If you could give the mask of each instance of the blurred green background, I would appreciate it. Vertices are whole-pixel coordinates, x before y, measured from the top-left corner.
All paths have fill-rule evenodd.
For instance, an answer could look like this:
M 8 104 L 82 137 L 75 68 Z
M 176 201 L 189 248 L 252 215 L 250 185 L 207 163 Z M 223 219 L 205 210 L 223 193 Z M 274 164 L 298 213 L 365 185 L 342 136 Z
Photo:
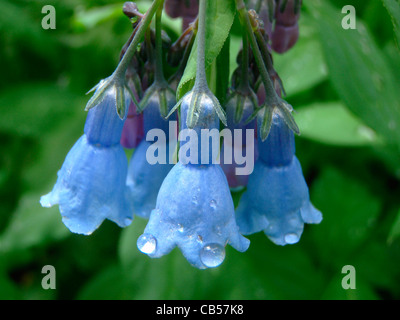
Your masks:
M 311 201 L 322 211 L 324 219 L 320 225 L 306 225 L 301 241 L 297 244 L 283 247 L 274 245 L 261 233 L 250 236 L 251 246 L 247 252 L 239 253 L 228 246 L 225 262 L 216 269 L 198 270 L 190 266 L 177 249 L 161 259 L 151 259 L 137 250 L 136 241 L 147 221 L 136 217 L 131 226 L 123 230 L 107 220 L 91 237 L 71 234 L 63 224 L 57 206 L 49 209 L 40 208 L 39 197 L 50 191 L 56 180 L 56 174 L 69 150 L 82 133 L 86 115 L 84 108 L 88 98 L 85 93 L 99 81 L 112 73 L 118 62 L 119 52 L 132 31 L 129 21 L 122 13 L 123 2 L 84 0 L 1 0 L 0 5 L 0 141 L 0 299 L 400 299 L 400 66 L 399 44 L 400 5 L 398 0 L 304 0 L 300 22 L 300 38 L 296 46 L 284 55 L 274 54 L 275 67 L 286 87 L 288 101 L 294 106 L 302 135 L 296 138 L 297 153 L 310 189 Z M 355 7 L 357 15 L 356 30 L 345 30 L 341 27 L 342 7 L 349 4 Z M 56 10 L 56 30 L 44 30 L 41 26 L 43 5 L 52 4 Z M 44 265 L 53 265 L 56 270 L 56 290 L 44 290 L 41 285 Z M 344 265 L 354 265 L 356 272 L 356 289 L 344 290 L 341 285 Z M 180 24 L 178 20 L 164 19 L 170 38 L 176 39 Z M 232 52 L 239 47 L 240 34 L 233 32 L 231 42 Z M 148 7 L 149 1 L 138 1 L 139 9 Z

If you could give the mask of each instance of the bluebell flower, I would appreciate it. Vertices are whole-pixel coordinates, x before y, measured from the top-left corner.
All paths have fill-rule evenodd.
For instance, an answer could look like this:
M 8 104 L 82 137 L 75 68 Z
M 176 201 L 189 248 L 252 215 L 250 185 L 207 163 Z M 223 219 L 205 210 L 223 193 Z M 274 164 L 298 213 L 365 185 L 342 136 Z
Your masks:
M 149 132 L 154 129 L 160 129 L 159 133 L 163 135 L 163 141 L 159 141 L 158 151 L 160 159 L 164 157 L 165 161 L 154 163 L 150 163 L 147 153 L 148 149 L 153 145 L 150 141 L 143 140 L 133 154 L 129 164 L 128 174 L 126 182 L 130 192 L 134 213 L 140 217 L 148 218 L 155 206 L 158 192 L 164 179 L 173 166 L 173 163 L 169 161 L 169 138 L 176 140 L 176 132 L 170 132 L 170 121 L 175 120 L 172 116 L 170 120 L 166 120 L 161 114 L 160 105 L 161 107 L 159 92 L 155 91 L 147 101 L 143 114 L 144 133 L 146 138 Z M 176 101 L 175 96 L 171 90 L 165 90 L 165 99 L 167 112 L 175 105 Z
M 137 242 L 139 250 L 153 258 L 157 258 L 169 253 L 177 245 L 190 264 L 200 269 L 216 267 L 222 263 L 225 257 L 225 247 L 227 243 L 242 253 L 249 247 L 249 241 L 240 234 L 235 219 L 233 202 L 227 180 L 220 166 L 216 164 L 195 164 L 191 163 L 183 164 L 180 160 L 168 174 L 163 182 L 158 194 L 156 207 L 151 213 L 148 224 Z M 191 130 L 198 131 L 202 128 L 217 129 L 219 122 L 211 100 L 205 96 L 200 96 L 198 99 L 200 114 L 195 126 Z M 181 119 L 185 119 L 188 112 L 192 95 L 188 95 L 183 101 L 181 107 Z M 184 120 L 180 123 L 182 129 L 187 128 Z
M 268 138 L 264 141 L 258 138 L 259 150 L 259 158 L 251 175 L 248 182 L 247 191 L 243 194 L 236 212 L 237 221 L 241 233 L 247 235 L 262 231 L 268 236 L 270 240 L 279 245 L 293 244 L 299 242 L 305 223 L 320 223 L 323 215 L 310 203 L 308 187 L 302 173 L 301 166 L 295 154 L 294 134 L 278 114 L 273 114 L 272 125 Z
M 148 218 L 156 205 L 157 195 L 163 181 L 173 166 L 172 162 L 163 164 L 157 163 L 151 165 L 146 157 L 147 150 L 151 147 L 151 143 L 145 140 L 143 140 L 133 154 L 129 165 L 126 183 L 129 189 L 134 212 L 135 214 L 144 218 Z M 169 147 L 168 143 L 166 145 L 166 151 Z
M 58 203 L 63 222 L 72 232 L 87 235 L 95 231 L 106 218 L 124 228 L 132 222 L 132 209 L 127 197 L 128 190 L 125 184 L 127 172 L 127 159 L 124 151 L 120 143 L 121 134 L 125 117 L 121 120 L 116 111 L 116 101 L 114 89 L 110 88 L 105 94 L 99 105 L 89 110 L 83 134 L 69 152 L 59 172 L 57 181 L 53 189 L 49 194 L 42 196 L 40 201 L 43 207 L 50 207 Z

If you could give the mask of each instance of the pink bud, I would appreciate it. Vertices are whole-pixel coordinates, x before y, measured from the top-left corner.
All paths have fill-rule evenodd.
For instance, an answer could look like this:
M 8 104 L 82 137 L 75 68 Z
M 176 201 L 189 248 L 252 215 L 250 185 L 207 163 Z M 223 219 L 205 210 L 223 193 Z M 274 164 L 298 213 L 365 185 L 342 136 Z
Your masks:
M 136 114 L 136 107 L 132 101 L 131 102 L 129 108 L 128 115 L 123 128 L 120 142 L 123 147 L 130 149 L 136 148 L 143 138 L 144 137 L 143 120 L 143 114 Z

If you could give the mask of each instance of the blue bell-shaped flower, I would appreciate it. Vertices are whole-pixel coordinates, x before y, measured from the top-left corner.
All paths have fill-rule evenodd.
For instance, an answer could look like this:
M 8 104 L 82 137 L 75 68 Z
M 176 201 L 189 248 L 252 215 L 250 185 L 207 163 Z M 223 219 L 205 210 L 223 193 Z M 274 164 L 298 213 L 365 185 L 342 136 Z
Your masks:
M 140 251 L 152 257 L 157 258 L 169 253 L 177 245 L 191 265 L 201 269 L 215 267 L 221 264 L 225 257 L 225 245 L 229 244 L 239 251 L 244 252 L 249 247 L 249 241 L 240 234 L 235 220 L 234 207 L 229 187 L 224 173 L 218 164 L 212 164 L 210 157 L 212 146 L 205 151 L 205 157 L 200 157 L 205 145 L 200 143 L 201 147 L 189 140 L 184 143 L 190 146 L 189 151 L 199 152 L 198 157 L 191 158 L 194 162 L 182 163 L 181 158 L 169 173 L 163 182 L 158 194 L 156 207 L 151 213 L 149 221 L 143 233 L 138 239 L 137 244 Z M 185 120 L 190 108 L 193 93 L 189 93 L 183 100 L 181 107 L 181 129 L 186 129 L 198 133 L 203 129 L 217 129 L 218 133 L 219 121 L 211 98 L 206 94 L 200 94 L 194 98 L 198 106 L 193 109 L 200 111 L 195 126 L 191 129 L 187 129 Z M 202 159 L 208 159 L 207 164 L 197 163 Z
M 322 215 L 310 202 L 308 188 L 302 173 L 301 166 L 295 154 L 294 135 L 279 114 L 274 114 L 272 120 L 272 126 L 268 137 L 264 142 L 258 137 L 259 158 L 256 163 L 253 173 L 249 177 L 247 191 L 243 194 L 236 212 L 237 220 L 241 233 L 246 235 L 262 231 L 275 243 L 279 245 L 293 244 L 299 242 L 305 223 L 321 223 Z
M 170 161 L 169 151 L 170 145 L 173 150 L 176 142 L 176 127 L 170 125 L 175 120 L 172 116 L 169 120 L 165 119 L 166 114 L 162 114 L 162 103 L 167 112 L 175 105 L 176 101 L 173 91 L 168 88 L 164 89 L 157 89 L 150 92 L 150 96 L 146 101 L 146 105 L 143 112 L 144 134 L 147 139 L 152 138 L 151 131 L 155 132 L 154 138 L 160 139 L 154 142 L 158 144 L 157 150 L 158 156 L 161 160 L 156 162 L 150 161 L 149 156 L 154 156 L 150 149 L 152 145 L 150 141 L 143 140 L 134 152 L 130 161 L 126 183 L 130 191 L 134 213 L 140 217 L 148 218 L 155 206 L 158 192 L 164 179 L 173 166 L 172 160 Z M 154 90 L 152 87 L 147 90 Z M 164 98 L 160 97 L 164 94 Z
M 121 134 L 125 118 L 121 119 L 116 110 L 116 96 L 114 87 L 110 87 L 104 94 L 102 101 L 96 106 L 89 110 L 84 130 L 84 135 L 77 141 L 68 154 L 59 172 L 57 181 L 53 189 L 49 194 L 42 196 L 40 202 L 43 207 L 49 207 L 58 203 L 63 223 L 73 232 L 88 235 L 98 228 L 104 220 L 108 219 L 116 223 L 121 227 L 125 227 L 131 223 L 133 214 L 130 203 L 127 199 L 127 188 L 125 184 L 127 172 L 127 159 L 124 151 L 120 143 Z

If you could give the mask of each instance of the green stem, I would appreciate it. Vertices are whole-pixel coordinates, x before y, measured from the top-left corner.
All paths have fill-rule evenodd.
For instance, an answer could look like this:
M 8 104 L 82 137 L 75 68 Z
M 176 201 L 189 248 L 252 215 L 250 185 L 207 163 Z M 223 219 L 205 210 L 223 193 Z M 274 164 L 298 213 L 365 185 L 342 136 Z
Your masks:
M 243 29 L 242 34 L 242 43 L 243 49 L 242 47 L 241 75 L 241 79 L 239 85 L 239 89 L 243 91 L 247 91 L 249 88 L 249 73 L 248 75 L 249 69 L 248 70 L 249 64 L 249 56 L 248 39 L 247 34 Z
M 132 58 L 136 51 L 137 47 L 143 36 L 145 32 L 149 26 L 154 15 L 157 10 L 163 2 L 165 0 L 154 0 L 151 6 L 135 29 L 135 35 L 133 39 L 119 63 L 113 74 L 113 76 L 120 79 L 124 79 L 126 71 L 130 63 Z
M 162 38 L 161 34 L 162 28 L 161 21 L 162 11 L 163 7 L 161 5 L 158 9 L 156 14 L 155 29 L 156 34 L 155 35 L 155 46 L 156 50 L 155 55 L 155 82 L 159 85 L 166 85 L 167 83 L 164 76 L 163 68 L 163 64 L 162 51 L 163 53 L 162 44 Z
M 268 105 L 275 105 L 279 99 L 264 63 L 262 56 L 255 37 L 248 13 L 244 4 L 243 0 L 236 0 L 236 4 L 242 26 L 244 27 L 248 35 L 252 49 L 257 65 L 259 69 L 262 81 L 265 88 L 266 94 L 266 101 Z
M 199 7 L 198 25 L 197 40 L 197 67 L 196 74 L 195 87 L 203 87 L 201 88 L 207 87 L 207 83 L 205 67 L 205 44 L 206 14 L 206 10 L 207 0 L 200 0 Z
M 269 72 L 273 70 L 273 64 L 270 56 L 269 53 L 267 45 L 260 31 L 261 30 L 256 30 L 255 33 L 256 38 L 259 45 L 260 50 L 265 64 L 266 64 L 267 71 Z

